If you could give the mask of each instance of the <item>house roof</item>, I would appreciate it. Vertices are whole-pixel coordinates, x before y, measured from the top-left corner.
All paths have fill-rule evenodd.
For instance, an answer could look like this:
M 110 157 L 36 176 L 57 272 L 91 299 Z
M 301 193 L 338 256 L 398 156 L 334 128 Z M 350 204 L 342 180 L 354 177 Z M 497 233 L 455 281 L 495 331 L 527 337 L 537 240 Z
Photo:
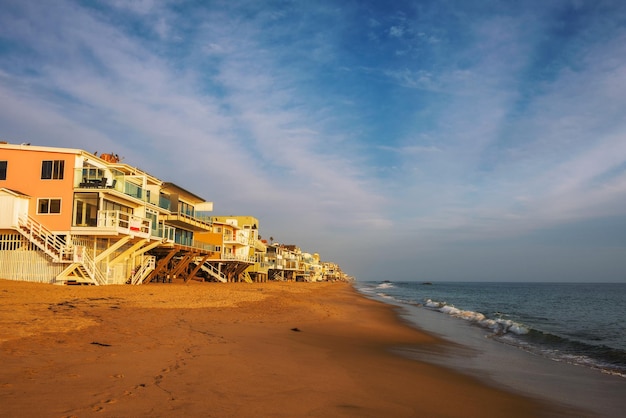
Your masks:
M 163 182 L 162 187 L 165 191 L 178 194 L 190 200 L 194 200 L 196 204 L 207 201 L 203 198 L 173 183 L 169 182 Z
M 28 198 L 32 197 L 19 191 L 7 188 L 2 187 L 1 189 L 0 187 L 0 192 L 4 192 L 4 193 L 12 195 L 16 197 L 23 197 Z
M 26 150 L 43 152 L 52 152 L 72 154 L 80 154 L 85 151 L 78 149 L 66 148 L 52 147 L 31 145 L 28 143 L 17 144 L 3 143 L 0 142 L 0 148 L 19 150 Z

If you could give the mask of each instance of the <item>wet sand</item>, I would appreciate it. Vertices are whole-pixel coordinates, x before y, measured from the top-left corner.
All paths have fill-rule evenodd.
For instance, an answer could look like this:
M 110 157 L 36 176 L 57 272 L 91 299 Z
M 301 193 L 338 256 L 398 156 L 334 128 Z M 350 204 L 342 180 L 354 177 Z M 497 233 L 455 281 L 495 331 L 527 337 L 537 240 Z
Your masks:
M 411 360 L 392 353 L 392 348 L 429 345 L 436 350 L 443 342 L 400 321 L 392 307 L 359 295 L 348 283 L 289 283 L 235 284 L 201 283 L 128 286 L 68 287 L 0 280 L 0 417 L 160 417 L 183 416 L 225 417 L 417 417 L 528 417 L 569 415 L 568 411 L 489 386 L 477 380 L 442 367 Z

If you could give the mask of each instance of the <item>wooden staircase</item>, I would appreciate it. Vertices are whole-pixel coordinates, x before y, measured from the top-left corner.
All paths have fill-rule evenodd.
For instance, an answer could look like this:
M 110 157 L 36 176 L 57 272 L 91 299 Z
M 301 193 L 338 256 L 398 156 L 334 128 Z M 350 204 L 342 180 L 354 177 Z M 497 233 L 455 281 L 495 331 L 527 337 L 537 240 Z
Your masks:
M 228 280 L 225 274 L 212 264 L 207 262 L 205 262 L 201 264 L 201 269 L 219 282 L 226 283 Z
M 82 253 L 83 262 L 74 262 L 56 277 L 55 282 L 61 284 L 83 284 L 104 285 L 108 284 L 106 278 L 97 267 L 95 260 L 91 257 L 85 248 Z
M 152 256 L 146 256 L 141 266 L 138 268 L 130 279 L 130 284 L 134 285 L 138 285 L 143 283 L 143 282 L 150 273 L 155 270 L 156 261 L 156 257 Z
M 253 283 L 253 281 L 249 273 L 250 272 L 244 271 L 240 276 L 240 280 L 247 283 Z
M 25 214 L 18 218 L 18 225 L 17 230 L 32 243 L 50 257 L 53 263 L 65 263 L 70 264 L 55 279 L 55 283 L 60 284 L 88 284 L 101 285 L 106 284 L 106 279 L 98 269 L 95 261 L 90 255 L 86 248 L 83 247 L 79 257 L 75 257 L 74 250 L 82 248 L 73 246 L 71 242 L 66 242 L 65 237 L 53 233 L 41 224 L 29 216 Z
M 71 243 L 66 243 L 64 237 L 53 233 L 28 215 L 24 214 L 18 218 L 18 226 L 17 230 L 21 234 L 51 258 L 53 262 L 60 263 L 71 263 L 73 260 L 73 249 Z
M 55 283 L 58 284 L 89 284 L 87 285 L 95 284 L 93 278 L 89 274 L 86 268 L 82 264 L 78 263 L 73 263 L 69 266 L 61 273 L 55 278 Z

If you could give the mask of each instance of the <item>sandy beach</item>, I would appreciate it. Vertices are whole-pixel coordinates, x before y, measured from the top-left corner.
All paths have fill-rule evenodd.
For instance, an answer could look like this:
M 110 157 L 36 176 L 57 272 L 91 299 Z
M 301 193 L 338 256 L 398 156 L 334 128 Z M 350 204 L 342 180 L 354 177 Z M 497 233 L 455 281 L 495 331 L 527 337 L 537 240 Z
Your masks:
M 390 306 L 362 297 L 347 283 L 297 283 L 225 284 L 201 283 L 130 286 L 68 287 L 0 280 L 0 417 L 163 417 L 186 416 L 221 417 L 417 417 L 530 417 L 567 415 L 567 411 L 486 385 L 477 380 L 440 367 L 401 357 L 390 352 L 393 347 L 428 344 L 435 348 L 443 342 L 400 321 Z

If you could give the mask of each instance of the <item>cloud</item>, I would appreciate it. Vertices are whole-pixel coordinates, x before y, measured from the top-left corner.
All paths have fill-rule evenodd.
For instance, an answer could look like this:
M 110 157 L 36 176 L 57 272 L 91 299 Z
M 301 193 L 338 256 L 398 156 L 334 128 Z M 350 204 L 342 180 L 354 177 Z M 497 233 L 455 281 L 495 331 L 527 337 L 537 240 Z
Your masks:
M 401 26 L 391 26 L 389 30 L 389 35 L 392 37 L 400 38 L 404 35 L 405 29 Z
M 399 147 L 394 147 L 390 146 L 380 145 L 378 149 L 404 155 L 409 154 L 416 154 L 438 152 L 442 152 L 441 148 L 432 145 L 428 146 L 415 145 L 411 145 Z
M 98 132 L 92 143 L 74 144 L 83 147 L 115 152 L 126 157 L 128 163 L 139 166 L 166 180 L 173 180 L 216 202 L 216 209 L 226 206 L 229 210 L 252 211 L 257 217 L 276 218 L 271 225 L 280 229 L 280 219 L 301 218 L 303 210 L 322 229 L 353 223 L 372 227 L 389 224 L 376 209 L 382 202 L 354 162 L 318 144 L 329 137 L 322 124 L 299 97 L 299 76 L 285 69 L 279 61 L 282 54 L 257 42 L 263 25 L 247 25 L 237 33 L 228 32 L 229 22 L 220 22 L 220 16 L 210 16 L 210 32 L 199 31 L 200 44 L 209 45 L 207 54 L 228 51 L 214 67 L 209 89 L 203 88 L 202 68 L 192 65 L 181 71 L 163 56 L 152 53 L 145 40 L 115 26 L 88 10 L 68 6 L 52 12 L 55 18 L 68 23 L 47 29 L 48 42 L 37 48 L 37 53 L 49 61 L 37 76 L 26 77 L 25 88 L 34 94 L 21 97 L 50 119 L 63 119 L 65 127 L 61 129 L 71 138 L 78 129 Z M 152 2 L 146 2 L 132 7 L 135 13 L 148 14 L 155 12 Z M 33 93 L 47 89 L 53 95 L 46 99 Z M 69 140 L 48 141 L 50 146 L 66 144 Z M 53 101 L 59 99 L 65 102 L 61 110 Z M 216 87 L 220 94 L 206 94 Z M 167 169 L 181 164 L 180 171 Z M 32 39 L 39 37 L 39 32 L 27 36 Z M 269 14 L 269 18 L 276 19 L 279 15 Z M 207 185 L 205 178 L 215 179 Z M 43 19 L 44 10 L 36 18 Z M 325 216 L 332 211 L 336 217 Z
M 424 112 L 428 120 L 417 120 L 415 125 L 435 126 L 421 132 L 426 141 L 414 145 L 380 146 L 381 150 L 398 152 L 406 157 L 401 173 L 404 205 L 397 213 L 428 242 L 436 236 L 439 241 L 470 240 L 519 235 L 549 225 L 580 220 L 592 216 L 611 216 L 620 212 L 619 203 L 623 201 L 621 172 L 614 173 L 610 181 L 600 185 L 604 173 L 622 165 L 626 159 L 622 138 L 626 128 L 617 114 L 622 114 L 624 96 L 615 94 L 616 86 L 623 85 L 623 62 L 610 58 L 624 48 L 620 37 L 600 48 L 587 46 L 591 56 L 585 56 L 576 73 L 566 67 L 528 101 L 520 113 L 519 102 L 528 87 L 526 70 L 532 49 L 523 20 L 497 18 L 476 24 L 475 43 L 460 56 L 472 56 L 471 64 L 459 71 L 453 63 L 460 55 L 452 56 L 437 74 L 420 69 L 388 70 L 384 73 L 401 86 L 436 93 L 438 101 L 429 100 L 429 106 L 437 109 L 436 113 Z

